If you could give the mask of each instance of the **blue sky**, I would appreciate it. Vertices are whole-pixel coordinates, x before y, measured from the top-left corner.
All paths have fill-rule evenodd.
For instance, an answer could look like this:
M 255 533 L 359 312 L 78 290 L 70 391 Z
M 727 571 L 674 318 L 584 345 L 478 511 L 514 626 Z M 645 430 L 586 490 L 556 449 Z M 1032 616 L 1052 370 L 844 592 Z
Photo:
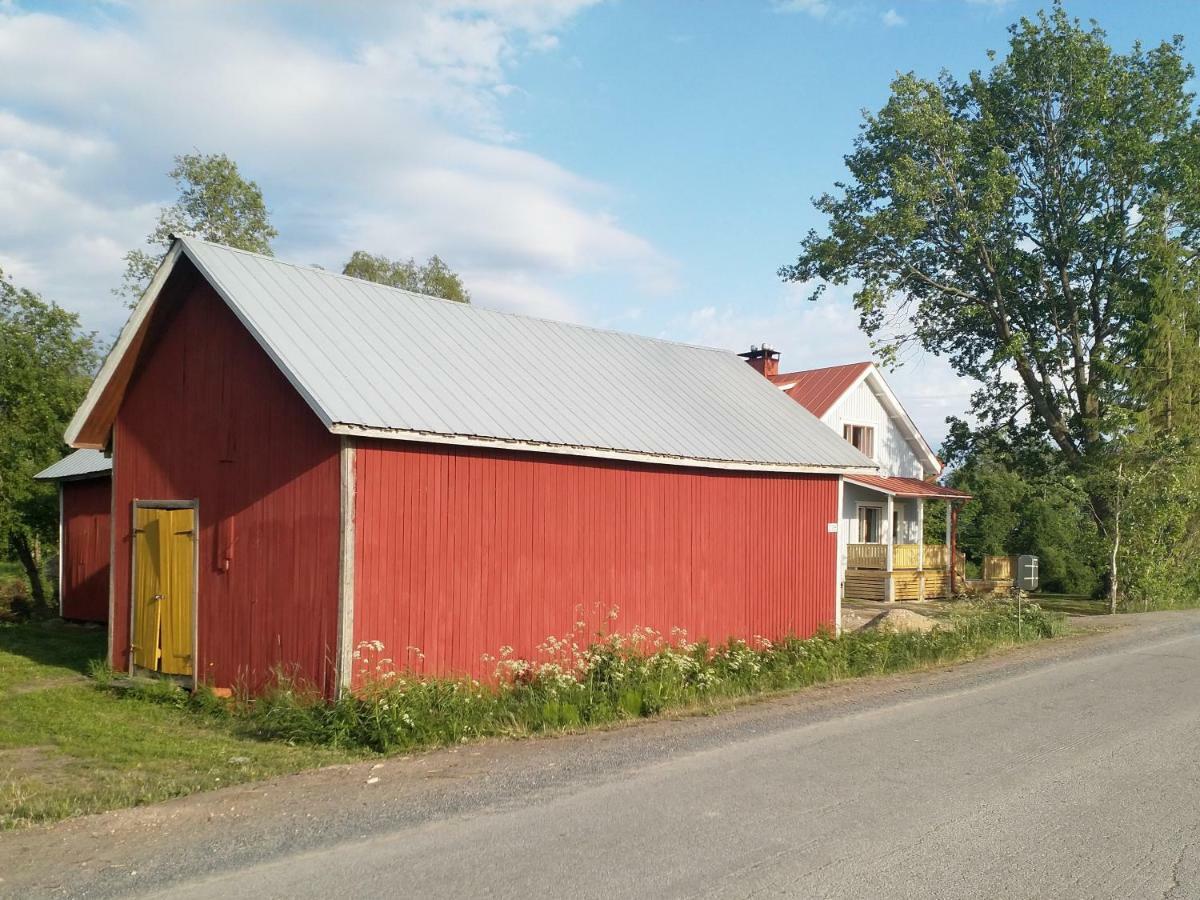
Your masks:
M 986 64 L 986 49 L 1003 49 L 1006 25 L 1043 5 L 1019 0 L 804 0 L 725 3 L 558 0 L 432 0 L 402 4 L 41 3 L 0 0 L 0 265 L 13 278 L 82 313 L 86 325 L 111 336 L 125 313 L 109 290 L 119 282 L 122 254 L 143 239 L 172 190 L 165 173 L 179 151 L 227 152 L 263 187 L 280 233 L 275 252 L 283 258 L 337 267 L 356 247 L 395 256 L 440 254 L 462 272 L 480 304 L 735 349 L 766 340 L 781 350 L 785 369 L 866 359 L 870 352 L 843 290 L 814 305 L 775 276 L 808 228 L 820 226 L 809 199 L 838 180 L 863 108 L 880 107 L 896 71 L 963 73 Z M 1200 3 L 1071 3 L 1070 14 L 1099 19 L 1117 48 L 1180 34 L 1200 40 Z M 916 357 L 889 378 L 935 446 L 944 434 L 943 418 L 966 411 L 970 387 L 938 360 Z

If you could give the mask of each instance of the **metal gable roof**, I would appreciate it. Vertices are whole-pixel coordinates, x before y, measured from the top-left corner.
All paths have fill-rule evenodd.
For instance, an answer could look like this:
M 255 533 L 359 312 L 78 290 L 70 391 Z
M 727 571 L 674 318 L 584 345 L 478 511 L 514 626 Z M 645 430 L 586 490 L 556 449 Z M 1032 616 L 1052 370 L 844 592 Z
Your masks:
M 108 475 L 112 468 L 112 460 L 99 451 L 90 449 L 81 449 L 72 453 L 33 476 L 37 481 L 79 480 Z
M 680 464 L 743 468 L 875 470 L 874 464 L 771 385 L 733 353 L 506 313 L 430 297 L 185 237 L 176 244 L 215 289 L 332 432 L 392 438 L 549 451 Z M 152 287 L 131 318 L 129 345 L 134 344 L 133 327 L 146 319 L 156 291 Z M 90 414 L 85 403 L 67 435 L 77 434 Z M 116 366 L 126 338 L 124 331 L 114 353 Z M 105 391 L 103 368 L 93 394 Z
M 775 375 L 771 379 L 773 383 L 816 416 L 823 416 L 846 392 L 872 364 L 868 362 L 855 363 Z

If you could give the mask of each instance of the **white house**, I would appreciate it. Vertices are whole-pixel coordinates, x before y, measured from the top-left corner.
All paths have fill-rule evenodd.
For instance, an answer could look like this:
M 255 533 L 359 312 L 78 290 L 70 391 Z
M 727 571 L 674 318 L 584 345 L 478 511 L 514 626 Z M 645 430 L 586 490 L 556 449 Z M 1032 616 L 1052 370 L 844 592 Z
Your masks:
M 846 598 L 884 600 L 928 599 L 950 595 L 954 587 L 950 561 L 955 542 L 956 504 L 969 499 L 969 494 L 936 483 L 943 466 L 875 365 L 867 362 L 786 373 L 778 372 L 779 352 L 763 345 L 741 354 L 752 366 L 879 466 L 878 474 L 843 477 L 839 532 L 840 566 Z M 924 541 L 926 501 L 945 500 L 944 544 Z

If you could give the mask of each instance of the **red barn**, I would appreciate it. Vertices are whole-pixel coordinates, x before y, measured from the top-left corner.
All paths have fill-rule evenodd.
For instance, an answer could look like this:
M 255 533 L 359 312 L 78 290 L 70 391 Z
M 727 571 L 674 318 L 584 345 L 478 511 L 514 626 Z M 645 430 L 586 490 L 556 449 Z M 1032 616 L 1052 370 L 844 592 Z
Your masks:
M 332 693 L 355 678 L 355 647 L 378 640 L 397 664 L 430 673 L 488 675 L 483 656 L 507 646 L 530 658 L 547 636 L 567 634 L 579 620 L 595 630 L 618 608 L 616 627 L 684 628 L 693 639 L 807 634 L 837 621 L 837 508 L 842 473 L 874 471 L 872 463 L 729 352 L 514 315 L 428 297 L 187 238 L 173 244 L 66 433 L 73 447 L 110 449 L 113 460 L 113 597 L 109 652 L 114 667 L 153 670 L 212 683 L 258 687 L 276 667 L 290 668 Z
M 63 618 L 82 621 L 107 622 L 109 615 L 111 535 L 111 460 L 96 450 L 78 450 L 34 476 L 36 480 L 57 482 L 59 494 L 59 526 L 58 573 L 59 613 Z

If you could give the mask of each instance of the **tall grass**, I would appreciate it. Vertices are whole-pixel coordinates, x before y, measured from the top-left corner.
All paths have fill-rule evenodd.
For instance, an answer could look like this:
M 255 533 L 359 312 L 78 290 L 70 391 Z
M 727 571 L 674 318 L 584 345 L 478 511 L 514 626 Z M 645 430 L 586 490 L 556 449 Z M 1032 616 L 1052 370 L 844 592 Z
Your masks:
M 461 742 L 485 736 L 507 736 L 577 728 L 654 715 L 664 710 L 709 704 L 719 699 L 790 689 L 840 679 L 896 672 L 975 657 L 997 647 L 1055 636 L 1063 630 L 1063 617 L 1027 604 L 1021 614 L 1007 602 L 964 604 L 933 632 L 905 634 L 873 629 L 835 637 L 826 633 L 807 639 L 732 641 L 716 646 L 690 641 L 680 632 L 667 636 L 646 628 L 584 642 L 578 632 L 545 642 L 538 662 L 514 658 L 510 647 L 500 651 L 494 682 L 418 677 L 393 668 L 379 642 L 364 642 L 356 651 L 361 686 L 332 703 L 316 692 L 280 674 L 262 697 L 240 703 L 237 714 L 259 736 L 291 742 L 389 752 Z

